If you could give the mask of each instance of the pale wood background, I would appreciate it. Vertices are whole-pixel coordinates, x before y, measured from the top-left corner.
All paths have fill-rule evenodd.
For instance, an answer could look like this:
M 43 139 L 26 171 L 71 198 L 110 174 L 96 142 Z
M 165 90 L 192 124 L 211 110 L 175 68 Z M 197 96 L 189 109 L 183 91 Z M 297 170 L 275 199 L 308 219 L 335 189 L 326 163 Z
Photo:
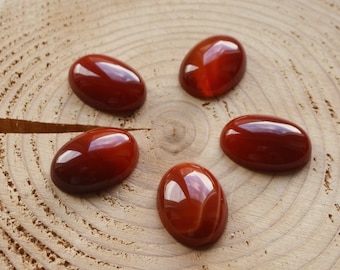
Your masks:
M 340 269 L 340 74 L 340 2 L 336 0 L 252 0 L 223 0 L 115 1 L 61 0 L 41 1 L 0 0 L 0 118 L 6 118 L 51 123 L 93 125 L 143 129 L 132 132 L 140 146 L 140 160 L 134 173 L 123 184 L 100 193 L 82 196 L 70 196 L 57 189 L 50 181 L 49 172 L 50 163 L 58 148 L 78 133 L 34 133 L 26 123 L 26 133 L 16 133 L 13 125 L 13 132 L 0 134 L 0 181 L 0 269 L 250 269 Z M 183 161 L 196 162 L 208 168 L 220 181 L 228 198 L 229 208 L 229 220 L 225 233 L 215 245 L 206 250 L 193 250 L 180 245 L 169 236 L 159 221 L 155 200 L 157 186 L 164 172 L 173 165 Z M 235 117 L 252 113 L 275 115 L 291 120 L 306 129 L 312 139 L 313 153 L 311 162 L 301 170 L 284 174 L 262 174 L 253 172 L 236 165 L 223 155 L 218 143 L 219 134 L 226 122 Z M 76 58 L 90 53 L 106 54 L 124 61 L 138 70 L 145 80 L 148 90 L 147 101 L 141 110 L 130 117 L 118 117 L 96 111 L 85 105 L 72 94 L 67 81 L 67 69 Z M 186 52 L 200 40 L 215 34 L 233 35 L 243 43 L 248 56 L 248 65 L 245 77 L 233 91 L 217 100 L 203 101 L 193 98 L 182 91 L 177 80 L 179 66 Z

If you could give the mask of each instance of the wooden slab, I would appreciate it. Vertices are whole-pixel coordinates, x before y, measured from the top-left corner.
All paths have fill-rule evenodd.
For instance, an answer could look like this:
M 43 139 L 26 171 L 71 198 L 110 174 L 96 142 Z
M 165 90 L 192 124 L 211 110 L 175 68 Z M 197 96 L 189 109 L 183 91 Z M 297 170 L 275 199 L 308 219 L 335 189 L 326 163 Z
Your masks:
M 280 1 L 258 0 L 250 1 L 214 0 L 128 1 L 2 0 L 0 4 L 0 118 L 17 120 L 1 120 L 0 133 L 0 269 L 277 269 L 340 269 L 340 9 L 340 1 L 322 0 L 300 1 L 292 0 Z M 157 186 L 164 172 L 172 166 L 181 161 L 196 162 L 209 169 L 219 180 L 227 196 L 229 205 L 229 220 L 225 233 L 216 244 L 205 250 L 194 250 L 180 245 L 166 232 L 159 220 L 155 200 Z M 50 163 L 58 148 L 78 133 L 59 124 L 74 127 L 113 126 L 131 129 L 140 146 L 140 160 L 134 173 L 119 186 L 96 194 L 73 196 L 63 193 L 51 183 L 49 172 Z M 231 118 L 250 113 L 276 115 L 292 121 L 303 127 L 311 137 L 313 148 L 312 161 L 301 170 L 282 174 L 264 174 L 252 172 L 235 164 L 221 153 L 218 140 L 221 129 Z M 68 68 L 75 59 L 89 53 L 105 54 L 119 59 L 134 67 L 143 77 L 149 90 L 146 104 L 131 117 L 120 117 L 99 112 L 83 104 L 70 90 L 67 80 Z M 233 91 L 218 99 L 203 101 L 189 96 L 179 87 L 178 76 L 179 66 L 186 52 L 200 40 L 216 34 L 232 35 L 244 45 L 248 56 L 247 72 L 240 84 Z M 38 123 L 44 123 L 43 129 L 34 129 Z M 48 125 L 50 133 L 42 133 Z

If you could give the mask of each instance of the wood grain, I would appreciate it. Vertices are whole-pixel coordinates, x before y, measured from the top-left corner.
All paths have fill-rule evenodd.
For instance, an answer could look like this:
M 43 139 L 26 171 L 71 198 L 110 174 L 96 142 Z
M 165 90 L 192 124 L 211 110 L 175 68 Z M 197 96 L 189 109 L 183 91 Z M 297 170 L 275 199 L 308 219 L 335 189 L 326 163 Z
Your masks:
M 0 231 L 0 269 L 276 269 L 340 269 L 340 94 L 340 6 L 338 1 L 324 0 L 299 1 L 293 0 L 271 1 L 192 0 L 69 1 L 63 0 L 37 1 L 1 0 L 0 5 L 0 118 L 73 126 L 113 126 L 131 129 L 140 146 L 140 160 L 134 173 L 119 186 L 99 193 L 80 196 L 70 196 L 57 189 L 51 182 L 49 174 L 50 163 L 58 148 L 77 134 L 73 132 L 45 133 L 30 129 L 20 133 L 14 130 L 1 130 L 0 139 Z M 212 171 L 219 180 L 227 196 L 229 205 L 229 220 L 225 233 L 215 245 L 206 250 L 192 250 L 181 245 L 172 239 L 160 224 L 155 202 L 156 190 L 163 173 L 171 166 L 182 161 L 196 162 Z M 236 165 L 221 153 L 218 142 L 219 134 L 226 122 L 235 117 L 251 113 L 276 115 L 290 120 L 305 128 L 312 140 L 313 153 L 311 162 L 301 170 L 283 174 L 262 174 L 253 172 Z M 114 116 L 99 112 L 87 106 L 74 96 L 67 83 L 67 71 L 72 62 L 79 57 L 91 53 L 101 53 L 120 59 L 133 67 L 144 77 L 148 90 L 147 101 L 140 111 L 129 117 Z M 233 91 L 218 99 L 204 101 L 188 96 L 180 87 L 177 79 L 179 66 L 186 52 L 199 41 L 215 34 L 233 35 L 244 45 L 248 58 L 247 72 L 243 80 Z

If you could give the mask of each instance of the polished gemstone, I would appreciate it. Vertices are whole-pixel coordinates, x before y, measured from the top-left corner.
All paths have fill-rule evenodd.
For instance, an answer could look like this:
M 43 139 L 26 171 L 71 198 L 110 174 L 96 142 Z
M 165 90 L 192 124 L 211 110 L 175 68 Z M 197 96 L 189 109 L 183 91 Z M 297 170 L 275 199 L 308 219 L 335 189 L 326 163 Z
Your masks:
M 171 235 L 178 241 L 186 246 L 195 247 L 199 247 L 211 244 L 219 239 L 224 231 L 226 225 L 228 212 L 227 203 L 222 188 L 214 176 L 206 169 L 196 164 L 190 163 L 182 163 L 171 168 L 163 177 L 159 185 L 157 197 L 158 212 L 161 220 L 164 226 Z
M 311 143 L 309 137 L 303 129 L 292 122 L 276 117 L 261 115 L 246 115 L 234 119 L 225 126 L 220 137 L 220 145 L 225 154 L 231 158 L 235 162 L 250 169 L 264 171 L 282 171 L 296 169 L 305 165 L 310 160 L 311 154 Z
M 228 36 L 213 36 L 202 41 L 192 48 L 185 57 L 181 65 L 179 75 L 179 80 L 182 87 L 186 92 L 195 97 L 202 98 L 213 98 L 224 94 L 235 87 L 241 81 L 246 69 L 246 54 L 241 44 L 235 38 Z
M 94 54 L 92 55 L 87 55 L 75 61 L 69 69 L 69 82 L 72 89 L 77 96 L 85 103 L 99 110 L 111 113 L 129 113 L 139 108 L 144 104 L 146 97 L 146 90 L 144 82 L 139 74 L 126 64 L 116 59 L 107 56 Z
M 94 192 L 104 188 L 107 188 L 121 182 L 131 174 L 137 164 L 139 153 L 137 144 L 133 136 L 127 132 L 123 130 L 115 128 L 97 128 L 86 132 L 76 137 L 64 145 L 60 149 L 56 154 L 51 165 L 51 177 L 54 184 L 64 191 L 72 193 Z

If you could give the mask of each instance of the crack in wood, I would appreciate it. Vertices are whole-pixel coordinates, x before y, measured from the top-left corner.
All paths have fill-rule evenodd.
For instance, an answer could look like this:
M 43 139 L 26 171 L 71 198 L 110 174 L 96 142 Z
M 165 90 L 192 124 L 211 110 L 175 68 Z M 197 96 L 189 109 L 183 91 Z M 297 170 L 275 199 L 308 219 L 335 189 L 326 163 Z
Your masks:
M 61 133 L 78 132 L 82 132 L 90 130 L 95 128 L 104 127 L 104 126 L 93 125 L 73 124 L 48 123 L 44 122 L 24 120 L 20 119 L 0 118 L 0 133 L 42 133 Z M 152 128 L 124 128 L 125 130 L 130 131 L 150 131 Z

